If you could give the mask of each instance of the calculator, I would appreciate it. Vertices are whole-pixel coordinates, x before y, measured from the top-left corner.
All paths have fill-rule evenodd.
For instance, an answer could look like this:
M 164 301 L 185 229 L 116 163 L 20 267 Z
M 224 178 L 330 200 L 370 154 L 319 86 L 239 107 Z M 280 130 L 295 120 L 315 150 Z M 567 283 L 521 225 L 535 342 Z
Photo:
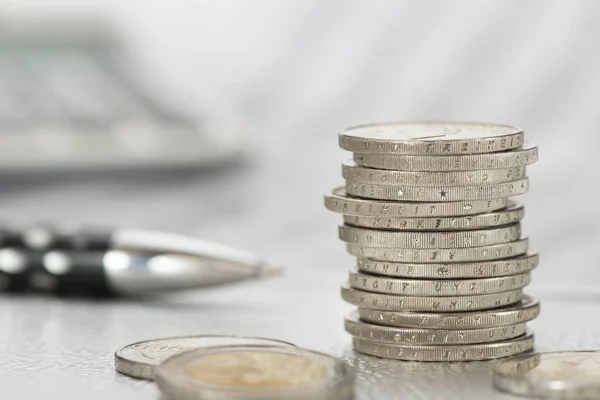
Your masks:
M 79 171 L 103 169 L 185 167 L 205 165 L 235 158 L 241 153 L 241 124 L 236 123 L 236 114 L 231 112 L 208 110 L 202 115 L 189 115 L 164 102 L 155 88 L 144 87 L 127 67 L 125 49 L 112 31 L 103 24 L 70 24 L 64 21 L 47 21 L 43 24 L 8 24 L 3 19 L 0 23 L 0 173 L 64 171 Z

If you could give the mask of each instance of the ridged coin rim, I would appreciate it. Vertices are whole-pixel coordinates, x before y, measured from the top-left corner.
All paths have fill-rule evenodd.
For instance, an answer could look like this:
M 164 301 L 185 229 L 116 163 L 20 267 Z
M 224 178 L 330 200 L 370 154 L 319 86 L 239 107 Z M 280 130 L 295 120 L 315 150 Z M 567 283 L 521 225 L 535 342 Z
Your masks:
M 492 228 L 508 225 L 521 221 L 524 217 L 525 213 L 524 206 L 519 203 L 509 200 L 507 207 L 503 209 L 489 213 L 480 214 L 469 216 L 447 217 L 428 217 L 412 218 L 390 217 L 370 217 L 347 215 L 343 216 L 344 224 L 352 226 L 367 229 L 398 231 L 459 231 Z
M 347 128 L 339 134 L 339 146 L 343 149 L 354 152 L 427 155 L 465 154 L 488 153 L 498 152 L 520 147 L 524 142 L 524 133 L 522 128 L 505 124 L 496 124 L 479 122 L 457 121 L 416 121 L 412 122 L 395 122 L 358 125 Z M 415 138 L 399 139 L 398 135 L 385 137 L 373 137 L 366 134 L 359 135 L 361 131 L 372 129 L 387 129 L 397 126 L 403 127 L 407 130 L 436 125 L 441 126 L 446 125 L 446 131 L 453 128 L 457 130 L 474 127 L 479 127 L 483 130 L 498 129 L 505 130 L 497 133 L 484 133 L 490 136 L 472 135 L 468 137 L 456 137 L 452 139 L 440 139 L 440 134 L 429 134 L 425 137 Z M 443 135 L 451 138 L 452 133 Z M 440 131 L 444 130 L 440 126 Z
M 387 326 L 428 329 L 470 329 L 488 327 L 494 327 L 528 322 L 540 316 L 541 309 L 539 300 L 523 294 L 522 300 L 512 305 L 488 310 L 446 313 L 425 312 L 376 310 L 368 308 L 359 307 L 357 311 L 361 319 L 370 323 Z
M 468 345 L 438 346 L 398 345 L 372 341 L 365 339 L 353 338 L 353 346 L 355 350 L 361 353 L 384 358 L 388 358 L 409 361 L 430 361 L 434 362 L 455 361 L 477 361 L 495 359 L 508 357 L 531 350 L 534 346 L 534 337 L 533 333 L 530 332 L 520 337 L 499 342 L 491 343 Z

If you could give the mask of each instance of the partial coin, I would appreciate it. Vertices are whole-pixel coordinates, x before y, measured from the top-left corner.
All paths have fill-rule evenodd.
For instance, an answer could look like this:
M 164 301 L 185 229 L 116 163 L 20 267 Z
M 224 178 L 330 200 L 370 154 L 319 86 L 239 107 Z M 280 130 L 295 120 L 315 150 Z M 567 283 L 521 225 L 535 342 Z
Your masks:
M 483 295 L 488 294 L 505 292 L 523 288 L 530 283 L 530 272 L 515 275 L 489 278 L 465 279 L 427 280 L 412 279 L 390 278 L 376 276 L 355 272 L 350 272 L 349 277 L 350 286 L 353 288 L 370 292 L 395 295 L 408 296 L 424 296 L 428 297 L 451 296 Z
M 397 263 L 385 261 L 379 261 L 366 258 L 357 258 L 357 267 L 359 271 L 370 274 L 400 278 L 433 279 L 458 279 L 483 278 L 505 276 L 518 274 L 530 271 L 537 267 L 539 263 L 539 257 L 537 253 L 527 253 L 527 254 L 511 258 L 499 260 L 464 263 L 435 263 L 431 264 L 421 263 Z
M 519 302 L 522 298 L 523 294 L 521 289 L 505 292 L 482 295 L 462 296 L 432 297 L 422 297 L 382 294 L 369 292 L 352 288 L 347 284 L 343 284 L 341 290 L 342 298 L 349 303 L 364 308 L 368 308 L 378 310 L 401 311 L 451 312 L 478 310 L 497 308 Z
M 524 238 L 513 242 L 487 246 L 463 248 L 441 249 L 415 249 L 385 248 L 361 246 L 351 244 L 347 244 L 347 251 L 354 256 L 382 261 L 387 261 L 409 263 L 434 263 L 457 262 L 469 262 L 495 260 L 503 259 L 525 254 L 528 248 L 528 239 Z
M 372 229 L 395 230 L 420 231 L 442 231 L 467 230 L 491 228 L 499 226 L 512 224 L 520 221 L 524 216 L 524 206 L 510 200 L 507 208 L 489 213 L 469 216 L 451 217 L 429 217 L 413 218 L 391 217 L 364 217 L 360 216 L 344 215 L 344 223 L 347 225 Z
M 518 223 L 498 228 L 479 230 L 435 232 L 419 232 L 387 231 L 359 228 L 345 225 L 339 226 L 339 238 L 346 243 L 366 247 L 413 249 L 447 249 L 479 247 L 511 242 L 521 238 L 521 227 Z
M 473 186 L 455 186 L 439 187 L 407 186 L 367 184 L 356 183 L 348 181 L 346 183 L 346 193 L 351 196 L 373 199 L 384 200 L 410 201 L 429 202 L 484 200 L 512 197 L 524 194 L 529 190 L 529 180 L 526 178 L 521 180 L 495 184 L 488 184 Z
M 387 326 L 428 329 L 476 329 L 521 324 L 532 320 L 538 317 L 540 313 L 540 305 L 538 300 L 525 295 L 520 302 L 505 307 L 488 310 L 469 312 L 437 313 L 425 312 L 401 312 L 377 310 L 362 307 L 357 310 L 360 319 L 369 323 Z
M 523 179 L 527 176 L 526 171 L 526 167 L 518 167 L 506 169 L 500 169 L 468 171 L 448 171 L 426 172 L 383 170 L 379 169 L 367 168 L 359 166 L 353 161 L 349 161 L 342 164 L 342 175 L 348 182 L 365 184 L 388 185 L 422 186 L 426 187 L 433 186 L 466 186 L 503 183 Z
M 355 375 L 354 370 L 342 360 L 325 354 L 291 347 L 249 346 L 224 346 L 195 350 L 174 356 L 166 360 L 157 368 L 156 381 L 159 388 L 168 398 L 179 400 L 221 400 L 241 399 L 248 400 L 285 399 L 348 400 L 352 398 Z
M 367 216 L 374 217 L 402 217 L 406 218 L 464 216 L 491 212 L 502 209 L 507 207 L 508 201 L 506 198 L 486 200 L 479 200 L 456 202 L 434 202 L 426 203 L 370 200 L 350 197 L 347 195 L 344 188 L 337 188 L 330 194 L 325 195 L 325 205 L 327 209 L 334 212 L 347 215 Z
M 549 399 L 600 399 L 600 351 L 563 351 L 561 352 L 535 353 L 519 355 L 507 360 L 503 360 L 495 365 L 493 379 L 496 388 L 514 395 L 530 397 L 537 397 Z
M 295 346 L 287 342 L 272 339 L 253 337 L 227 336 L 215 336 L 192 336 L 172 337 L 149 340 L 138 342 L 119 348 L 115 353 L 115 367 L 118 372 L 135 378 L 153 380 L 156 368 L 161 362 L 174 355 L 182 353 L 193 349 L 204 348 L 227 345 L 258 345 L 281 346 Z
M 519 147 L 523 144 L 524 134 L 521 128 L 506 125 L 471 122 L 454 122 L 433 121 L 429 122 L 402 122 L 356 126 L 348 128 L 339 135 L 339 144 L 341 148 L 352 152 L 427 155 L 473 154 L 505 151 Z
M 409 361 L 435 361 L 439 362 L 450 361 L 477 361 L 495 359 L 508 357 L 528 351 L 532 349 L 534 345 L 534 338 L 533 333 L 529 333 L 519 337 L 499 342 L 469 345 L 429 346 L 390 344 L 358 338 L 353 338 L 353 347 L 358 352 L 374 356 L 393 359 Z
M 494 342 L 511 339 L 525 334 L 527 330 L 525 323 L 495 327 L 475 329 L 459 329 L 451 330 L 429 329 L 416 329 L 384 326 L 372 324 L 359 320 L 357 312 L 354 312 L 345 318 L 345 330 L 354 337 L 362 338 L 375 341 L 396 344 L 425 345 L 455 345 L 485 343 Z
M 434 172 L 443 171 L 462 171 L 504 169 L 519 167 L 523 167 L 535 163 L 538 159 L 538 148 L 530 144 L 526 144 L 521 148 L 499 153 L 445 156 L 438 155 L 433 156 L 395 155 L 355 153 L 353 158 L 356 163 L 365 167 L 393 170 L 406 171 L 430 171 Z

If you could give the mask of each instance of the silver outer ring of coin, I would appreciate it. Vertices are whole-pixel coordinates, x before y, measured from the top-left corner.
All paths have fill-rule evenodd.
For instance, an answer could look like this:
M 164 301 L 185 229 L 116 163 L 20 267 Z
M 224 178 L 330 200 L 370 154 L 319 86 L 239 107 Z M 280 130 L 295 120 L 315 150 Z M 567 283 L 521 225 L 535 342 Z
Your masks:
M 343 284 L 341 288 L 342 299 L 351 304 L 364 308 L 368 308 L 377 310 L 398 311 L 454 312 L 492 309 L 513 304 L 522 300 L 523 293 L 521 289 L 505 292 L 482 295 L 468 296 L 426 297 L 404 296 L 374 293 L 363 291 L 352 288 L 347 284 Z
M 475 329 L 510 325 L 528 322 L 538 317 L 541 310 L 539 301 L 525 294 L 521 301 L 513 305 L 497 309 L 472 312 L 438 313 L 412 312 L 400 312 L 377 310 L 359 307 L 357 312 L 361 320 L 374 324 L 399 327 L 427 329 Z
M 339 227 L 339 238 L 344 242 L 358 246 L 371 247 L 414 249 L 447 249 L 480 247 L 516 241 L 521 235 L 521 225 L 518 223 L 504 227 L 481 230 L 434 232 L 419 232 L 385 231 L 360 228 L 343 225 Z
M 529 181 L 527 177 L 525 179 L 495 184 L 488 184 L 473 186 L 460 186 L 438 187 L 407 186 L 364 184 L 346 181 L 346 193 L 351 196 L 372 199 L 385 200 L 430 202 L 482 200 L 511 197 L 521 195 L 525 193 L 529 190 Z
M 569 379 L 567 371 L 565 378 L 559 380 L 528 376 L 527 372 L 535 368 L 543 368 L 544 358 L 549 357 L 570 355 L 575 358 L 580 359 L 584 357 L 588 358 L 592 356 L 600 357 L 600 351 L 568 351 L 541 353 L 532 353 L 516 356 L 500 362 L 494 366 L 493 381 L 496 388 L 502 391 L 515 395 L 540 398 L 555 399 L 600 399 L 600 382 L 577 382 Z M 573 360 L 572 364 L 579 365 L 579 360 Z
M 430 172 L 398 171 L 377 169 L 361 167 L 351 161 L 342 164 L 342 177 L 349 182 L 356 183 L 384 185 L 398 185 L 427 187 L 432 186 L 467 186 L 489 184 L 494 184 L 523 179 L 527 176 L 526 171 L 526 167 L 518 167 L 506 169 L 467 171 L 450 171 Z
M 409 361 L 429 361 L 433 362 L 456 361 L 472 361 L 496 359 L 508 357 L 531 350 L 534 346 L 534 338 L 533 333 L 528 333 L 520 337 L 500 342 L 469 345 L 439 346 L 429 346 L 407 345 L 389 344 L 358 338 L 353 338 L 353 347 L 358 352 L 374 356 L 393 359 Z
M 355 337 L 381 342 L 395 344 L 422 345 L 457 345 L 474 344 L 496 342 L 511 339 L 525 334 L 527 330 L 525 323 L 495 327 L 475 329 L 446 330 L 432 329 L 416 329 L 384 326 L 367 323 L 359 320 L 357 312 L 353 312 L 345 318 L 345 328 L 346 332 Z
M 331 211 L 342 214 L 349 215 L 384 217 L 401 217 L 408 218 L 461 216 L 485 213 L 496 211 L 507 207 L 508 203 L 508 199 L 502 199 L 480 200 L 457 202 L 438 202 L 424 203 L 370 200 L 348 197 L 345 192 L 345 188 L 335 188 L 332 193 L 325 195 L 325 207 Z
M 526 253 L 528 254 L 507 259 L 488 261 L 464 263 L 427 264 L 421 263 L 397 263 L 373 260 L 366 258 L 357 258 L 357 267 L 358 271 L 375 275 L 399 278 L 426 279 L 461 279 L 484 278 L 513 275 L 530 271 L 536 268 L 539 263 L 539 255 L 536 253 Z
M 116 350 L 114 357 L 116 371 L 134 378 L 150 380 L 154 379 L 155 371 L 156 367 L 163 361 L 173 355 L 193 349 L 220 346 L 227 344 L 240 344 L 238 345 L 260 344 L 274 346 L 289 346 L 296 347 L 293 344 L 283 341 L 272 339 L 257 337 L 227 336 L 223 335 L 204 335 L 200 336 L 189 336 L 171 337 L 147 340 L 134 343 L 124 346 Z M 154 359 L 147 357 L 142 353 L 146 350 L 152 352 L 163 352 Z
M 499 153 L 468 155 L 445 156 L 441 155 L 435 156 L 393 155 L 371 154 L 355 153 L 353 159 L 359 165 L 370 168 L 407 171 L 420 171 L 425 172 L 486 170 L 511 168 L 533 164 L 538 160 L 538 148 L 530 144 L 525 144 L 522 148 Z
M 529 272 L 508 276 L 488 278 L 468 279 L 425 280 L 393 278 L 375 276 L 357 272 L 349 272 L 349 283 L 352 288 L 369 292 L 402 296 L 431 297 L 459 296 L 482 295 L 510 291 L 523 288 L 530 283 L 531 277 Z
M 346 245 L 348 253 L 357 257 L 368 258 L 381 261 L 425 263 L 456 262 L 472 262 L 479 261 L 498 260 L 518 256 L 526 253 L 528 248 L 528 239 L 524 238 L 513 242 L 494 245 L 468 248 L 440 249 L 410 249 L 388 248 L 380 248 L 360 246 L 349 244 Z
M 507 208 L 490 213 L 469 216 L 453 217 L 434 217 L 412 218 L 368 217 L 344 215 L 344 224 L 361 228 L 386 230 L 431 231 L 440 231 L 467 230 L 491 228 L 515 223 L 520 221 L 525 216 L 524 207 L 516 202 L 509 200 L 509 204 Z
M 433 122 L 405 122 L 364 125 L 351 127 L 339 134 L 339 144 L 341 148 L 353 152 L 428 155 L 468 154 L 500 152 L 520 147 L 524 140 L 524 134 L 521 128 L 500 124 L 490 124 L 471 122 Z
M 342 360 L 327 354 L 288 346 L 284 347 L 264 346 L 240 346 L 223 346 L 194 350 L 171 357 L 159 365 L 156 375 L 156 383 L 159 388 L 169 399 L 186 400 L 230 400 L 234 399 L 253 400 L 281 399 L 298 400 L 310 399 L 321 400 L 349 400 L 353 398 L 355 375 L 354 369 Z M 323 381 L 313 384 L 299 385 L 294 387 L 272 388 L 252 388 L 210 385 L 191 379 L 185 374 L 186 366 L 191 362 L 213 354 L 230 354 L 239 351 L 247 351 L 274 352 L 280 354 L 290 354 L 312 360 L 324 366 L 326 375 Z

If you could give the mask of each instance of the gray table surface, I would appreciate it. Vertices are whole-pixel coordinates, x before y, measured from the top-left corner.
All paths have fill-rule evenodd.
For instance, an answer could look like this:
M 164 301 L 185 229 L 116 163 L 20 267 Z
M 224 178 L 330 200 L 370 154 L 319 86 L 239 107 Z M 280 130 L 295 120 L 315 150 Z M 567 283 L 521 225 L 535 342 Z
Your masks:
M 132 6 L 123 16 L 138 33 L 136 42 L 164 66 L 178 89 L 213 90 L 231 98 L 248 119 L 252 151 L 245 162 L 223 170 L 87 176 L 3 177 L 0 181 L 0 219 L 22 224 L 54 220 L 69 226 L 84 223 L 167 230 L 191 234 L 254 251 L 288 267 L 284 278 L 143 301 L 69 301 L 46 297 L 4 296 L 0 297 L 0 396 L 12 399 L 155 399 L 160 395 L 153 384 L 122 377 L 113 368 L 114 349 L 131 342 L 165 336 L 199 334 L 230 334 L 272 337 L 344 357 L 359 368 L 356 399 L 508 399 L 490 386 L 489 363 L 425 364 L 394 362 L 354 354 L 342 326 L 343 317 L 351 308 L 340 300 L 339 288 L 353 262 L 335 235 L 340 218 L 322 208 L 322 194 L 341 182 L 339 164 L 349 156 L 337 149 L 336 132 L 348 125 L 377 121 L 428 119 L 463 119 L 512 123 L 526 127 L 527 139 L 540 145 L 541 162 L 530 168 L 531 192 L 522 198 L 526 205 L 525 227 L 542 261 L 527 292 L 542 299 L 542 315 L 532 323 L 538 351 L 600 348 L 600 273 L 597 248 L 600 239 L 597 177 L 598 119 L 597 106 L 600 101 L 600 53 L 596 51 L 600 29 L 597 2 L 493 1 L 420 2 L 388 1 L 363 3 L 294 1 L 287 7 L 238 1 L 225 11 L 188 4 L 173 8 L 171 18 L 162 18 L 161 2 L 144 2 L 144 11 Z

